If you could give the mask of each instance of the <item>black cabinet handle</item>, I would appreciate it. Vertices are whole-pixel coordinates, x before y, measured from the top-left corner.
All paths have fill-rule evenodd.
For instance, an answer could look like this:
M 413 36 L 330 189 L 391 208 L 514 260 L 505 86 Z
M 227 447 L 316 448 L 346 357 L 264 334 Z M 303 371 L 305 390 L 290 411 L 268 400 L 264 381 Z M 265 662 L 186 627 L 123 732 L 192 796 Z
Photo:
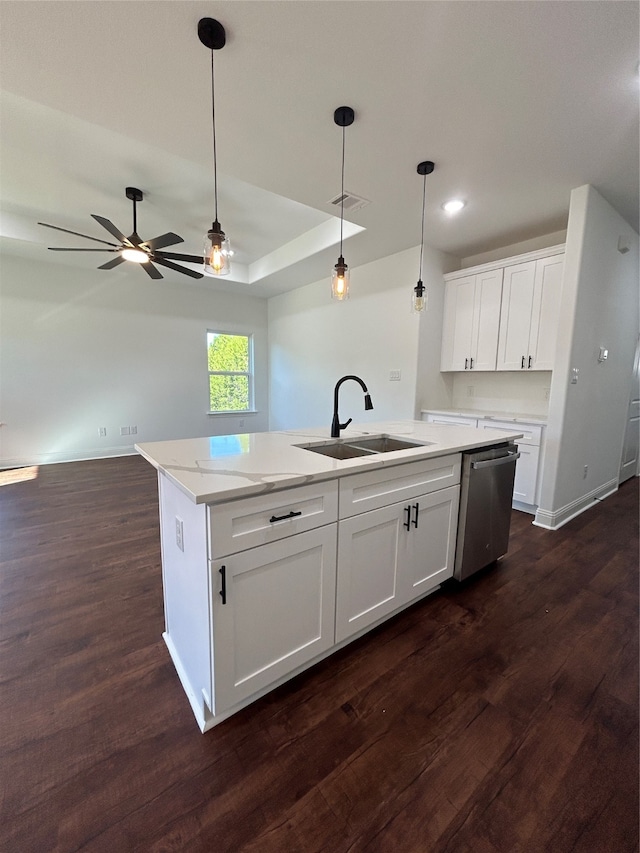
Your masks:
M 281 516 L 277 516 L 273 515 L 270 519 L 270 523 L 274 523 L 280 521 L 287 520 L 302 515 L 302 511 L 292 511 L 285 515 Z
M 525 357 L 523 354 L 521 362 L 521 369 L 524 369 L 525 365 Z
M 226 567 L 224 564 L 219 570 L 221 577 L 221 589 L 219 593 L 222 599 L 222 604 L 226 606 Z
M 468 369 L 468 358 L 465 358 L 465 370 Z
M 473 369 L 473 364 L 474 360 L 472 356 L 470 359 L 470 369 Z
M 415 510 L 415 517 L 412 523 L 413 523 L 414 527 L 418 528 L 419 507 L 419 503 L 417 503 L 412 506 Z
M 411 522 L 411 507 L 409 504 L 404 510 L 407 515 L 406 520 L 403 524 L 403 525 L 408 532 L 410 530 Z
M 529 356 L 528 359 L 528 368 L 530 369 L 532 365 L 532 356 Z

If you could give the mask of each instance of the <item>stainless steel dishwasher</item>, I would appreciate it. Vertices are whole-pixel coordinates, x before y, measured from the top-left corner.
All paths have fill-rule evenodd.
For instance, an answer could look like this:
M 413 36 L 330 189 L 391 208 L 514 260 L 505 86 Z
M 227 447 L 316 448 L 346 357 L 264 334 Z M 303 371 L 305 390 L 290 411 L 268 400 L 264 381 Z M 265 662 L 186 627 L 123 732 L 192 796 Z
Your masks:
M 508 548 L 516 460 L 520 455 L 515 443 L 503 443 L 499 445 L 462 453 L 462 463 L 460 505 L 456 553 L 454 567 L 454 577 L 461 581 L 505 554 Z

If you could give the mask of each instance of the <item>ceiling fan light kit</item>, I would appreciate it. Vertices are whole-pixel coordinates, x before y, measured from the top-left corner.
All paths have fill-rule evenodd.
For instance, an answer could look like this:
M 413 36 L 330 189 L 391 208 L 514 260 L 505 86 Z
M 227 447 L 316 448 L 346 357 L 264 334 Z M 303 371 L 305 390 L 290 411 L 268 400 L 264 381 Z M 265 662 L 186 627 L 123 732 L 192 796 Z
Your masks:
M 204 273 L 209 276 L 221 277 L 230 274 L 232 254 L 229 241 L 218 220 L 217 164 L 215 106 L 214 51 L 222 49 L 226 42 L 226 33 L 223 25 L 217 20 L 210 18 L 202 18 L 198 23 L 198 36 L 201 43 L 211 51 L 211 88 L 212 110 L 213 162 L 214 188 L 214 204 L 215 216 L 214 221 L 206 236 L 204 246 Z
M 112 222 L 104 217 L 92 214 L 92 218 L 105 228 L 120 243 L 117 244 L 77 232 L 40 222 L 39 225 L 113 247 L 104 249 L 48 247 L 53 251 L 82 251 L 105 252 L 116 254 L 114 258 L 101 265 L 98 269 L 109 270 L 127 262 L 139 264 L 152 279 L 162 279 L 163 275 L 155 268 L 154 263 L 195 278 L 203 278 L 202 273 L 174 264 L 174 260 L 193 263 L 200 263 L 200 257 L 192 255 L 162 252 L 162 248 L 184 242 L 182 238 L 173 232 L 169 232 L 147 241 L 142 241 L 137 232 L 137 203 L 143 200 L 143 191 L 134 187 L 127 187 L 124 194 L 133 204 L 133 230 L 130 236 L 126 237 Z

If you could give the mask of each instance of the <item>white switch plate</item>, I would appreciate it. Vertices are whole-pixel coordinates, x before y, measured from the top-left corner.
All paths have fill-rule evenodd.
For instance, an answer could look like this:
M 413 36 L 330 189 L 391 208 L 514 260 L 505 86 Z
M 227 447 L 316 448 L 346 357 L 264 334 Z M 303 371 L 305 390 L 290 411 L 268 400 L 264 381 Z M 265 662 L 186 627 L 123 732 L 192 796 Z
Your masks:
M 391 370 L 389 376 L 389 380 L 392 381 L 400 381 L 401 379 L 401 371 L 399 370 Z
M 120 429 L 120 434 L 121 436 L 130 435 L 130 427 L 128 426 L 122 426 Z
M 107 431 L 106 427 L 99 427 L 98 433 L 100 437 L 106 437 L 107 433 Z
M 573 384 L 578 384 L 579 369 L 574 367 L 571 371 L 571 376 L 570 383 Z
M 176 542 L 177 546 L 180 550 L 184 552 L 184 539 L 183 520 L 177 516 L 175 517 L 176 537 Z

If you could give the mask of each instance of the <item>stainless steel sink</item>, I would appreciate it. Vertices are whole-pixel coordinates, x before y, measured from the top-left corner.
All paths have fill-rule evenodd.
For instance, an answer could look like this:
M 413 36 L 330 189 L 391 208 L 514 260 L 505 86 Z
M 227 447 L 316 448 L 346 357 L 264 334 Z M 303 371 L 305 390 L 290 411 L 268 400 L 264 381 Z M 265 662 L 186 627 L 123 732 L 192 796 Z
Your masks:
M 365 456 L 373 455 L 375 451 L 353 446 L 343 442 L 336 442 L 319 445 L 309 446 L 302 446 L 303 449 L 341 460 Z
M 341 460 L 425 446 L 432 444 L 432 442 L 420 442 L 394 438 L 387 435 L 357 438 L 347 441 L 343 439 L 319 443 L 296 445 L 303 449 Z
M 361 438 L 355 439 L 349 442 L 352 447 L 356 447 L 379 453 L 383 453 L 406 449 L 414 448 L 431 444 L 431 442 L 416 442 L 399 439 L 386 435 L 382 435 L 369 438 Z

